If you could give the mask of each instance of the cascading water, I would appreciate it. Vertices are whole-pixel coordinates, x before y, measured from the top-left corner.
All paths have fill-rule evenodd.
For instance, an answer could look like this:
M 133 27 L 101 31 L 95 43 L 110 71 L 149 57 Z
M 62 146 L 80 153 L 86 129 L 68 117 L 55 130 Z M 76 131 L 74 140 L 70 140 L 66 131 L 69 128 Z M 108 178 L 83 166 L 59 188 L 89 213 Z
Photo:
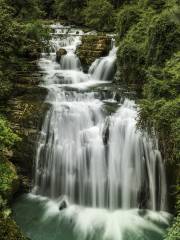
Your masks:
M 162 239 L 163 232 L 162 228 L 168 225 L 168 213 L 153 211 L 166 210 L 166 183 L 162 159 L 155 140 L 153 140 L 136 128 L 138 110 L 134 101 L 126 99 L 120 105 L 116 113 L 109 116 L 105 110 L 104 103 L 91 91 L 86 87 L 110 79 L 111 75 L 114 70 L 117 49 L 114 47 L 108 56 L 95 61 L 91 66 L 88 75 L 82 72 L 79 60 L 74 51 L 80 42 L 80 37 L 76 35 L 77 30 L 73 33 L 60 40 L 56 35 L 52 40 L 53 51 L 50 56 L 44 55 L 40 61 L 40 66 L 45 74 L 42 86 L 48 88 L 48 95 L 46 101 L 51 105 L 45 116 L 38 143 L 36 157 L 34 187 L 31 194 L 23 202 L 23 206 L 26 207 L 26 202 L 30 201 L 32 206 L 38 214 L 39 221 L 43 221 L 49 227 L 52 221 L 58 223 L 52 226 L 57 229 L 49 232 L 57 232 L 53 236 L 48 233 L 41 238 L 30 236 L 33 240 L 82 239 L 90 239 L 127 240 L 140 239 L 157 240 Z M 60 64 L 55 63 L 55 52 L 61 46 L 69 52 L 61 60 Z M 67 233 L 63 237 L 58 225 L 59 217 L 61 218 L 61 228 Z M 62 26 L 58 26 L 57 33 L 64 35 L 65 31 Z M 64 211 L 59 211 L 62 202 L 66 202 Z M 32 215 L 31 208 L 25 208 L 29 210 L 28 215 Z M 15 216 L 18 220 L 21 215 Z M 67 201 L 70 205 L 67 208 Z
M 117 47 L 113 46 L 112 50 L 110 51 L 108 56 L 106 57 L 101 58 L 96 60 L 95 61 L 92 65 L 89 70 L 89 74 L 91 74 L 93 79 L 102 80 L 108 80 L 112 79 L 113 75 L 115 72 L 115 65 L 116 57 Z
M 61 63 L 60 61 L 61 67 L 64 70 L 72 69 L 73 70 L 79 70 L 81 67 L 80 61 L 78 57 L 71 51 L 69 52 L 65 55 L 61 57 Z

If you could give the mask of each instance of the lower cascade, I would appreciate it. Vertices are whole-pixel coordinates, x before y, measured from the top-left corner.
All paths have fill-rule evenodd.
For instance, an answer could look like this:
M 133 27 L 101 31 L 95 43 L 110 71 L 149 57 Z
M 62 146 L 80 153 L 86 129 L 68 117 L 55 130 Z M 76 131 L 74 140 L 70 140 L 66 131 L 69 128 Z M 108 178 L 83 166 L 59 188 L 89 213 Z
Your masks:
M 117 49 L 113 47 L 108 56 L 96 60 L 90 68 L 88 74 L 83 73 L 81 63 L 75 53 L 76 48 L 80 43 L 80 37 L 75 35 L 62 39 L 52 38 L 52 54 L 43 54 L 39 63 L 40 67 L 45 74 L 42 86 L 48 89 L 48 94 L 46 101 L 49 107 L 43 123 L 37 145 L 35 164 L 34 185 L 31 193 L 20 200 L 15 206 L 15 217 L 20 224 L 33 240 L 55 240 L 60 239 L 64 240 L 75 239 L 80 240 L 84 239 L 101 240 L 130 240 L 139 239 L 155 240 L 163 239 L 164 230 L 168 226 L 169 214 L 165 212 L 167 208 L 166 193 L 166 178 L 162 159 L 156 139 L 149 137 L 147 133 L 137 129 L 138 107 L 133 100 L 122 97 L 121 101 L 116 103 L 117 107 L 115 113 L 109 114 L 105 108 L 105 101 L 96 90 L 92 91 L 89 86 L 109 84 L 107 80 L 111 80 L 115 70 L 116 53 Z M 33 215 L 37 222 L 44 226 L 44 236 L 41 228 L 35 230 L 35 225 L 31 227 L 31 231 L 25 226 L 23 212 L 24 209 L 31 220 Z M 60 63 L 55 62 L 56 56 L 54 52 L 60 47 L 66 49 L 68 53 L 62 57 Z M 60 30 L 58 25 L 58 35 Z

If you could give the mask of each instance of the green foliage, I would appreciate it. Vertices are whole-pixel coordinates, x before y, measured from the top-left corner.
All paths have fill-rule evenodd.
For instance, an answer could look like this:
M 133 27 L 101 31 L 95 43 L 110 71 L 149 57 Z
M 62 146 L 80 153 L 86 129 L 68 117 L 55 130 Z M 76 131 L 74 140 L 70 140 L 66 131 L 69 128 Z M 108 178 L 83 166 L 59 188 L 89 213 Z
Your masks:
M 147 7 L 147 3 L 140 1 L 137 4 L 125 5 L 120 10 L 117 16 L 117 39 L 119 43 L 118 62 L 120 74 L 120 80 L 129 83 L 138 83 L 142 85 L 148 78 L 144 71 L 146 68 L 146 73 L 149 75 L 154 65 L 163 66 L 167 59 L 170 59 L 174 53 L 180 49 L 180 24 L 179 9 L 177 4 L 171 5 L 167 3 L 166 8 L 158 7 L 162 10 L 161 13 L 157 13 L 153 8 Z M 131 73 L 132 77 L 127 77 L 127 72 L 132 71 Z M 125 53 L 129 52 L 128 53 L 128 59 Z M 159 2 L 153 2 L 157 4 Z M 124 68 L 127 71 L 123 71 Z M 133 65 L 131 68 L 131 63 Z
M 84 10 L 85 22 L 86 25 L 92 28 L 96 29 L 100 31 L 109 31 L 113 30 L 114 26 L 114 22 L 113 7 L 109 1 L 107 0 L 102 0 L 96 1 L 98 0 L 89 0 L 87 4 L 87 6 Z
M 12 91 L 13 87 L 13 83 L 16 78 L 17 71 L 21 71 L 23 66 L 22 61 L 23 58 L 36 59 L 39 57 L 42 47 L 47 47 L 49 39 L 49 32 L 48 28 L 43 26 L 42 22 L 38 20 L 28 21 L 29 22 L 19 21 L 14 18 L 15 9 L 8 5 L 5 0 L 0 0 L 0 40 L 1 38 L 0 45 L 0 99 L 6 99 Z
M 178 50 L 180 46 L 180 28 L 179 24 L 175 21 L 173 16 L 173 12 L 169 11 L 164 11 L 159 15 L 155 15 L 152 19 L 151 23 L 149 27 L 148 35 L 147 48 L 147 64 L 149 65 L 156 64 L 161 65 L 168 59 L 172 56 L 172 54 Z
M 180 98 L 179 93 L 180 71 L 180 52 L 177 52 L 166 64 L 163 69 L 153 67 L 149 73 L 147 78 L 147 82 L 144 87 L 144 95 L 145 99 L 141 101 L 140 119 L 140 123 L 143 127 L 148 126 L 150 130 L 153 126 L 154 127 L 159 136 L 161 149 L 163 154 L 167 160 L 172 161 L 178 161 L 179 157 L 180 137 Z
M 6 0 L 6 1 L 8 5 L 13 7 L 14 10 L 13 13 L 14 16 L 24 20 L 30 20 L 39 18 L 43 16 L 43 13 L 41 9 L 40 0 Z
M 165 7 L 166 1 L 167 0 L 146 0 L 145 2 L 146 6 L 149 6 L 158 11 L 160 11 Z
M 129 30 L 134 24 L 137 24 L 140 18 L 141 11 L 140 10 L 137 6 L 133 5 L 125 5 L 124 8 L 120 9 L 120 10 L 117 15 L 116 25 L 116 29 L 118 36 L 117 40 L 118 40 L 122 39 Z
M 55 2 L 55 0 L 43 0 L 41 4 L 42 4 L 42 9 L 44 10 L 46 17 L 52 17 L 54 15 L 54 11 L 53 7 Z
M 13 193 L 15 193 L 17 190 L 19 182 L 17 174 L 15 168 L 12 163 L 7 161 L 8 160 L 1 160 L 0 163 L 0 197 L 1 195 L 3 199 L 8 199 L 9 201 L 12 197 Z
M 173 221 L 172 226 L 168 229 L 168 233 L 165 239 L 166 240 L 176 240 L 180 239 L 180 185 L 178 185 L 176 186 L 177 190 L 177 199 L 176 206 L 177 214 Z
M 143 49 L 140 48 L 138 44 L 135 43 L 135 42 L 128 39 L 128 40 L 123 41 L 119 44 L 118 55 L 118 59 L 120 78 L 121 80 L 126 83 L 138 83 L 142 84 L 142 83 L 144 80 L 144 72 L 143 68 L 145 59 L 144 60 L 144 56 Z
M 163 69 L 155 66 L 151 67 L 148 72 L 148 80 L 144 87 L 144 94 L 147 98 L 151 99 L 155 99 L 162 98 L 171 99 L 176 98 L 179 92 L 179 88 L 178 90 L 180 79 L 180 52 L 178 52 L 168 61 L 167 61 L 165 66 Z
M 6 217 L 6 218 L 0 214 L 0 239 L 3 240 L 26 240 L 28 239 L 24 237 L 21 232 L 19 228 L 16 224 L 10 217 Z
M 75 1 L 71 0 L 55 0 L 54 3 L 53 7 L 54 11 L 53 15 L 56 17 L 66 19 L 70 22 L 75 22 L 73 23 L 79 24 L 83 23 L 84 19 L 83 18 L 82 12 L 84 7 L 86 3 L 86 0 L 79 0 Z
M 13 132 L 9 126 L 8 122 L 4 119 L 5 118 L 0 117 L 0 151 L 6 150 L 4 149 L 7 148 L 11 148 L 14 144 L 16 142 L 20 140 L 20 138 L 14 133 Z

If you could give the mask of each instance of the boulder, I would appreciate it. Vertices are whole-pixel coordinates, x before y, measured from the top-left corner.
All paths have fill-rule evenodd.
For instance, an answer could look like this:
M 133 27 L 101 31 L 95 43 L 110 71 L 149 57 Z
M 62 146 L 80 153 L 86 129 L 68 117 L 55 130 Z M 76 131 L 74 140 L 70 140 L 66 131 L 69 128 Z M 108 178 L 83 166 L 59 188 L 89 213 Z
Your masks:
M 77 48 L 76 53 L 80 60 L 84 70 L 86 73 L 88 70 L 90 65 L 98 58 L 106 56 L 109 52 L 111 48 L 111 38 L 105 35 L 101 36 L 95 35 L 86 35 L 82 37 L 82 41 L 81 45 Z
M 66 208 L 68 207 L 68 205 L 66 201 L 64 200 L 62 200 L 59 206 L 59 210 L 61 211 Z
M 56 52 L 56 61 L 59 62 L 60 62 L 62 56 L 67 54 L 67 51 L 65 49 L 61 48 Z

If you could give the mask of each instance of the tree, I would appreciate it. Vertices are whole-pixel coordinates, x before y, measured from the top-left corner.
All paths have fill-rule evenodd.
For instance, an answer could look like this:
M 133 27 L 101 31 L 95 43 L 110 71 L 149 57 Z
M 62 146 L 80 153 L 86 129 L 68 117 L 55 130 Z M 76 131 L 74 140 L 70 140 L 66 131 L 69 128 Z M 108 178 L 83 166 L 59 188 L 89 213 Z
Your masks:
M 109 31 L 113 30 L 114 26 L 114 16 L 113 7 L 111 3 L 109 1 L 105 0 L 98 0 L 100 1 L 94 0 L 89 0 L 87 4 L 87 6 L 84 10 L 85 22 L 87 26 L 91 27 L 100 31 Z

